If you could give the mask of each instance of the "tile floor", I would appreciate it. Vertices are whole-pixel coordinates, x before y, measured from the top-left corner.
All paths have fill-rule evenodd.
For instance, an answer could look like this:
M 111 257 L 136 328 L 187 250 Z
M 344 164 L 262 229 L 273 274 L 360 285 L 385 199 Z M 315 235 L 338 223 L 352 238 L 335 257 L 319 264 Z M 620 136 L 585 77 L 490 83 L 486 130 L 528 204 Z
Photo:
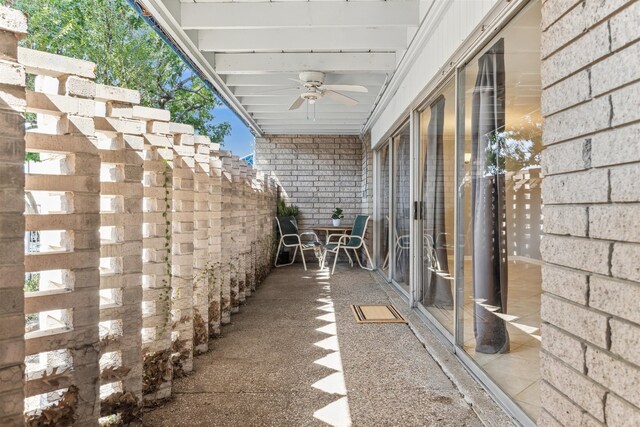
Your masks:
M 510 338 L 510 352 L 503 354 L 483 354 L 475 352 L 475 340 L 473 332 L 473 296 L 471 277 L 467 275 L 465 283 L 464 326 L 464 349 L 494 380 L 508 395 L 512 396 L 525 412 L 535 421 L 538 417 L 540 406 L 539 388 L 540 384 L 540 316 L 541 270 L 539 265 L 520 261 L 509 262 L 509 285 L 507 311 L 507 327 Z M 453 331 L 453 311 L 434 307 L 426 308 L 448 331 Z M 471 271 L 471 262 L 465 262 L 466 271 Z

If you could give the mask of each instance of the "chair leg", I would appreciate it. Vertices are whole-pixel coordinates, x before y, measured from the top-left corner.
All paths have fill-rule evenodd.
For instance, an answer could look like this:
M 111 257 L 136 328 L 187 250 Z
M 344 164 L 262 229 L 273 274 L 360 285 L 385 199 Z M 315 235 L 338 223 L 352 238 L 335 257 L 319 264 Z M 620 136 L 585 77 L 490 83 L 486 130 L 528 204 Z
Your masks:
M 282 242 L 280 242 L 276 256 L 276 261 L 275 259 L 274 266 L 277 268 L 284 266 L 288 266 L 293 264 L 295 261 L 295 255 L 296 257 L 298 247 L 296 245 L 294 253 L 292 257 L 292 261 L 288 263 L 282 264 L 277 264 L 277 262 L 281 247 L 282 248 L 284 248 L 284 245 L 282 245 Z
M 367 248 L 366 245 L 362 245 L 364 246 L 365 253 L 367 257 L 370 266 L 372 266 L 369 268 L 360 266 L 363 268 L 363 269 L 373 271 L 373 265 L 372 260 L 369 253 Z
M 389 252 L 388 250 L 383 264 L 382 270 L 386 269 L 388 267 L 389 259 Z
M 274 266 L 277 268 L 281 266 L 283 265 L 278 265 L 278 260 L 280 252 L 282 245 L 282 240 L 280 240 L 277 251 L 274 263 Z
M 300 251 L 303 264 L 305 271 L 307 271 L 306 263 L 304 253 L 304 251 L 301 247 Z
M 337 249 L 336 249 L 334 261 L 332 270 L 331 274 L 333 275 L 334 274 L 337 261 L 339 254 L 340 246 L 338 245 Z
M 349 250 L 345 248 L 345 253 L 346 253 L 349 260 L 350 266 L 353 267 L 353 261 L 348 251 Z
M 360 268 L 365 268 L 362 264 L 359 256 L 357 252 L 357 249 L 353 249 L 354 253 L 354 257 L 356 258 L 356 262 L 357 261 Z

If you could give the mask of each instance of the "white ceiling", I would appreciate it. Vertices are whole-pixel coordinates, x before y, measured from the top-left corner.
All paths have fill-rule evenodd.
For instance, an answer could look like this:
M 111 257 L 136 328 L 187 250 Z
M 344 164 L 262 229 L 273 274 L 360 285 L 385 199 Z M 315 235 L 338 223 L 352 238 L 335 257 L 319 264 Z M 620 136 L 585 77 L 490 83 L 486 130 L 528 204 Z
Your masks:
M 368 0 L 346 1 L 297 0 L 279 1 L 249 0 L 234 1 L 138 0 L 214 85 L 228 102 L 259 134 L 359 134 L 381 93 L 397 66 L 419 24 L 419 0 Z M 325 84 L 354 84 L 366 86 L 368 93 L 342 92 L 360 102 L 356 107 L 345 106 L 325 97 L 315 104 L 315 121 L 313 107 L 305 103 L 299 110 L 289 111 L 289 107 L 301 92 L 290 79 L 296 79 L 301 71 L 323 71 L 326 75 Z

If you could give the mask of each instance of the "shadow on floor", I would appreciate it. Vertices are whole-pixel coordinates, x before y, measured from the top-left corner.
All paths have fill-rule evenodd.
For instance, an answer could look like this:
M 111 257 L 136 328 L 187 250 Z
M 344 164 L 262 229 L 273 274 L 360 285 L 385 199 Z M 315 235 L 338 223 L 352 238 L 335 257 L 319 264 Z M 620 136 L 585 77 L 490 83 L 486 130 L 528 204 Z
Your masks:
M 307 272 L 295 265 L 275 270 L 222 331 L 222 337 L 211 342 L 212 351 L 194 359 L 194 374 L 174 382 L 174 400 L 145 414 L 145 425 L 154 426 L 421 426 L 481 426 L 479 419 L 406 324 L 357 324 L 350 309 L 350 304 L 389 304 L 389 299 L 371 274 L 363 270 L 341 266 L 330 279 L 327 269 L 320 271 L 312 267 Z

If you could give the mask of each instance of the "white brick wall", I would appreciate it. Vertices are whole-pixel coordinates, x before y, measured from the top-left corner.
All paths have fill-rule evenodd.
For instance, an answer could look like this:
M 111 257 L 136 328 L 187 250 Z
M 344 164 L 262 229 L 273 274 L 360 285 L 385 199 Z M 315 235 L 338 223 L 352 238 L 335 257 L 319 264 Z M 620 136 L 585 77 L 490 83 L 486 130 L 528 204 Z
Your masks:
M 640 127 L 640 31 L 638 25 L 640 2 L 619 0 L 545 0 L 542 9 L 542 109 L 545 116 L 543 166 L 545 176 L 542 189 L 545 206 L 545 236 L 541 247 L 544 260 L 542 310 L 542 413 L 538 421 L 540 425 L 640 425 L 640 359 L 637 355 L 640 347 L 640 231 Z
M 281 196 L 290 204 L 297 205 L 300 209 L 298 224 L 303 231 L 316 224 L 331 225 L 331 213 L 336 206 L 344 210 L 344 222 L 350 224 L 356 215 L 362 212 L 362 183 L 363 169 L 362 144 L 359 138 L 354 136 L 310 136 L 306 135 L 290 136 L 269 135 L 263 138 L 256 138 L 255 167 L 259 170 L 272 175 L 281 187 Z

